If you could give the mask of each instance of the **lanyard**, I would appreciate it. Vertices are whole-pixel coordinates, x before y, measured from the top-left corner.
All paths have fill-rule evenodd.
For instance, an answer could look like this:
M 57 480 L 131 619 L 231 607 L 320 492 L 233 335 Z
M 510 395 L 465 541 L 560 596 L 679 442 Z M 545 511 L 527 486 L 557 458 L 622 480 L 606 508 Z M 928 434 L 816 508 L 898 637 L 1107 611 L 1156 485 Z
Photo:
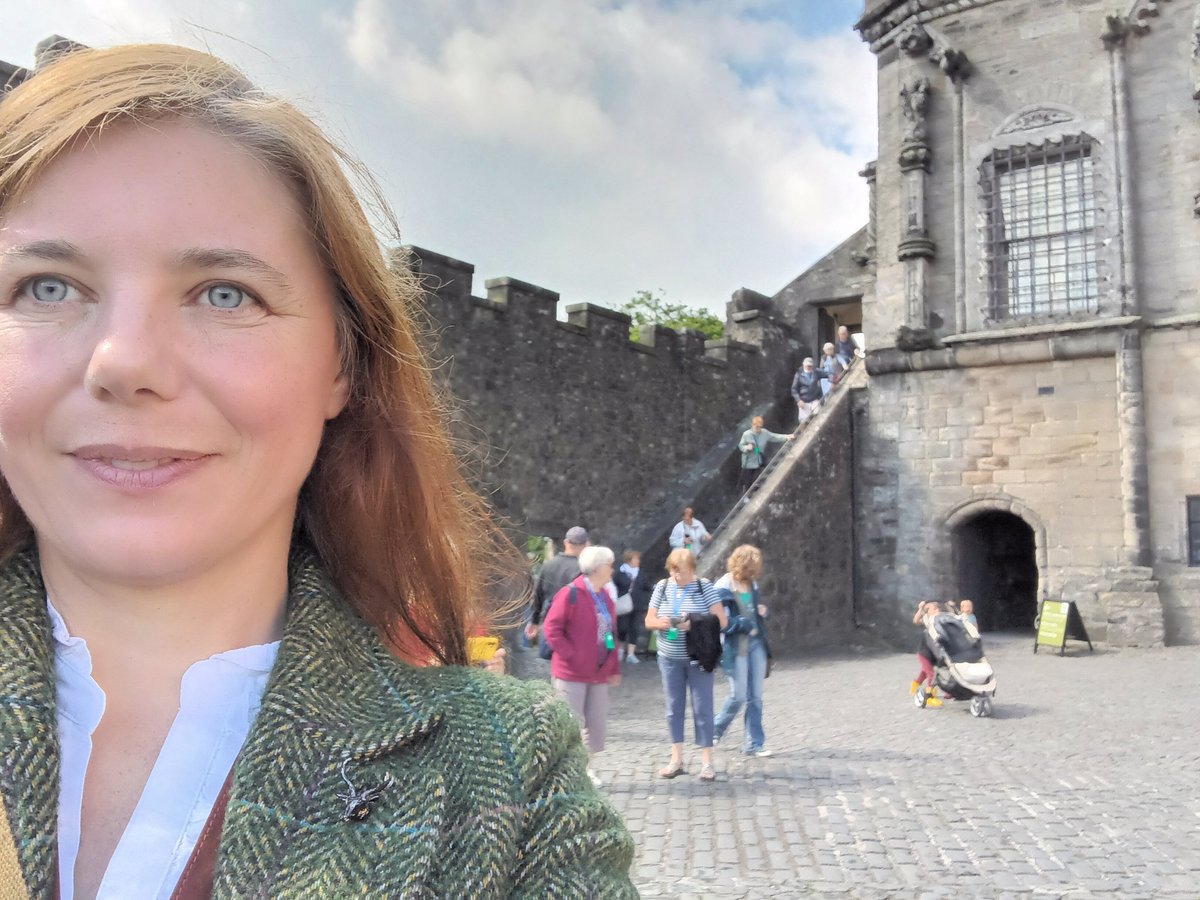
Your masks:
M 674 582 L 670 582 L 670 586 L 673 590 L 674 598 L 674 608 L 672 612 L 672 617 L 678 617 L 681 607 L 687 596 L 687 589 L 678 587 Z M 698 586 L 698 581 L 694 581 L 688 585 L 689 589 L 693 584 Z
M 604 622 L 606 631 L 611 632 L 612 628 L 612 622 L 606 602 L 602 601 L 599 596 L 588 582 L 587 587 L 595 605 L 598 617 L 602 618 Z

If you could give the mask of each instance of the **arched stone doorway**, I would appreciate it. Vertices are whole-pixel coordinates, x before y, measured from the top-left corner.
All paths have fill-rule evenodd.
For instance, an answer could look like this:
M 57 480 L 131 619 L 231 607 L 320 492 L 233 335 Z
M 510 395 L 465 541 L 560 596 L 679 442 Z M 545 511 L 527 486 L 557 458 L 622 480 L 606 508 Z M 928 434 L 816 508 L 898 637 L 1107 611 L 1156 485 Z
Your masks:
M 1020 516 L 1006 510 L 987 509 L 960 517 L 951 528 L 956 581 L 959 598 L 972 598 L 981 630 L 1032 630 L 1038 609 L 1039 557 L 1037 537 L 1033 528 Z

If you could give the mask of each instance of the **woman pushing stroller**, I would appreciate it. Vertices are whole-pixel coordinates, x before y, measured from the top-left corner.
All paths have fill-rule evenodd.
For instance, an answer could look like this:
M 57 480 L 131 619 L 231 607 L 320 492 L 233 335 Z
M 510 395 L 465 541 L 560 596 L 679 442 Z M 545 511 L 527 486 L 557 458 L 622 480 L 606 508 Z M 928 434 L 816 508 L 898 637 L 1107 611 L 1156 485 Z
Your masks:
M 937 601 L 919 601 L 913 617 L 913 624 L 922 626 L 921 635 L 918 644 L 917 655 L 920 668 L 916 678 L 910 683 L 910 695 L 916 695 L 925 685 L 929 686 L 924 706 L 936 708 L 943 706 L 943 701 L 938 697 L 934 676 L 935 654 L 930 645 L 928 632 L 925 626 L 926 618 L 938 615 L 942 611 Z
M 931 661 L 932 674 L 926 675 L 926 653 L 918 653 L 922 660 L 922 678 L 912 689 L 915 705 L 921 708 L 931 705 L 942 706 L 942 701 L 937 696 L 938 687 L 950 699 L 971 701 L 971 713 L 977 717 L 990 715 L 996 686 L 994 671 L 985 657 L 979 632 L 971 620 L 958 612 L 953 603 L 941 608 L 935 603 L 927 603 L 919 608 L 914 620 L 923 623 L 922 645 Z M 924 681 L 931 683 L 928 692 L 924 688 Z

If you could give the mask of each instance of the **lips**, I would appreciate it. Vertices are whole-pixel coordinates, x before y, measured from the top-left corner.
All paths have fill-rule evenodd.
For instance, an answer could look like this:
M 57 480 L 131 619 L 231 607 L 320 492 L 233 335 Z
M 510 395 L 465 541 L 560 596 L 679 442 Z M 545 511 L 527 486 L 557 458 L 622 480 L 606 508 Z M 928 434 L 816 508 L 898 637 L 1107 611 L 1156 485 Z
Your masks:
M 202 452 L 155 446 L 133 446 L 113 444 L 82 445 L 69 453 L 79 459 L 103 461 L 126 468 L 150 468 L 157 464 L 163 464 L 179 460 L 194 460 L 210 455 Z
M 87 473 L 104 484 L 124 490 L 137 492 L 165 487 L 200 468 L 212 455 L 195 451 L 161 447 L 108 445 L 83 445 L 70 453 Z

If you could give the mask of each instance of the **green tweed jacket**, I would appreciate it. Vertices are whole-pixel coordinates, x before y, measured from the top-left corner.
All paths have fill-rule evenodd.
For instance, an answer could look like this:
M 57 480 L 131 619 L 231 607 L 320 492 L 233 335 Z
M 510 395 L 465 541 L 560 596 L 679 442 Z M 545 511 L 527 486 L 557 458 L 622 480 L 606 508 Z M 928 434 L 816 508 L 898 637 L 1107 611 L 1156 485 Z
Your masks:
M 590 786 L 578 728 L 567 709 L 540 687 L 462 667 L 416 668 L 397 661 L 337 592 L 309 550 L 293 553 L 288 614 L 281 647 L 260 710 L 237 763 L 221 839 L 213 895 L 220 898 L 494 898 L 621 898 L 638 896 L 627 876 L 633 842 L 616 813 Z M 36 557 L 30 552 L 0 568 L 0 789 L 31 898 L 55 897 L 59 763 L 52 636 Z M 364 819 L 350 817 L 343 770 L 356 791 L 381 789 Z

